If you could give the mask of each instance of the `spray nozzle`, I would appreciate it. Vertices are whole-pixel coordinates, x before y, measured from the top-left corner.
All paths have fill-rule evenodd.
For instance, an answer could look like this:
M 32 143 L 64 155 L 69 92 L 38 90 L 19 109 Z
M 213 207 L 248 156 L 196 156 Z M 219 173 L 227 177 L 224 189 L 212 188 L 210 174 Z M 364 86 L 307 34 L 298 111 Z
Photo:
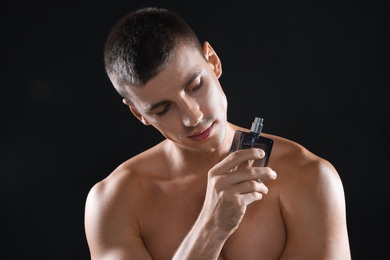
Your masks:
M 261 131 L 262 131 L 263 123 L 264 119 L 263 118 L 255 117 L 255 118 L 252 124 L 251 128 L 251 132 L 256 134 L 259 135 L 260 135 Z

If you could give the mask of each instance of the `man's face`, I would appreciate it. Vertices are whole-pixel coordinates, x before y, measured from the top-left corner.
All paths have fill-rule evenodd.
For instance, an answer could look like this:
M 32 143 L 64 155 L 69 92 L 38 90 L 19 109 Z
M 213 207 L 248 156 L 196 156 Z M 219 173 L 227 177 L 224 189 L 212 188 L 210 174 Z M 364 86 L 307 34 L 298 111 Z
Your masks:
M 142 87 L 131 87 L 129 91 L 131 94 L 134 106 L 130 107 L 135 116 L 147 125 L 152 125 L 158 130 L 167 138 L 184 148 L 202 152 L 212 152 L 220 146 L 225 138 L 226 125 L 227 101 L 218 79 L 221 74 L 221 68 L 219 59 L 208 43 L 204 44 L 204 56 L 199 52 L 187 47 L 180 48 L 174 58 L 166 68 Z

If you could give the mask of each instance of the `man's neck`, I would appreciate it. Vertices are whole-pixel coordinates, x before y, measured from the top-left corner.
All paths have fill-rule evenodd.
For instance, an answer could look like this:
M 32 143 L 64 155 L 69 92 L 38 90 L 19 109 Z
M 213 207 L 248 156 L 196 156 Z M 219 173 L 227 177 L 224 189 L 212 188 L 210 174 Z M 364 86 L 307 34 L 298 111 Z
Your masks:
M 202 173 L 207 172 L 216 164 L 226 157 L 229 153 L 235 130 L 233 125 L 227 124 L 226 130 L 225 137 L 223 141 L 214 151 L 208 152 L 202 152 L 188 149 L 184 148 L 169 140 L 166 140 L 165 151 L 166 155 L 169 159 L 174 168 L 174 172 L 188 174 L 186 173 L 198 174 Z

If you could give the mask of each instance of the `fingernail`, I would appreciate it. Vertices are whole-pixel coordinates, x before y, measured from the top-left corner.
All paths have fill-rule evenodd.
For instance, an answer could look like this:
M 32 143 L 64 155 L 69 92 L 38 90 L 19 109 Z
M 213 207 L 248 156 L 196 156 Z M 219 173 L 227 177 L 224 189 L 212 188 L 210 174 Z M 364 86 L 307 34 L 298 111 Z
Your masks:
M 261 158 L 263 158 L 265 156 L 265 152 L 261 149 L 259 149 L 257 150 Z
M 277 177 L 277 176 L 276 172 L 272 170 L 272 173 L 271 174 L 273 179 L 276 179 Z

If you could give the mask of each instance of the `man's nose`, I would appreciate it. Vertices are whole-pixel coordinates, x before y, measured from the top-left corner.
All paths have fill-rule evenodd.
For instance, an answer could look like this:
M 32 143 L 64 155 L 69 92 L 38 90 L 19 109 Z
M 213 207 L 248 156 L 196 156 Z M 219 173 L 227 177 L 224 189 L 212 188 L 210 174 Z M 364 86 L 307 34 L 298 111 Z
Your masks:
M 203 113 L 200 109 L 199 103 L 195 100 L 191 98 L 186 98 L 188 99 L 183 100 L 181 107 L 181 117 L 183 124 L 187 127 L 193 127 L 199 124 L 201 121 L 203 117 Z

